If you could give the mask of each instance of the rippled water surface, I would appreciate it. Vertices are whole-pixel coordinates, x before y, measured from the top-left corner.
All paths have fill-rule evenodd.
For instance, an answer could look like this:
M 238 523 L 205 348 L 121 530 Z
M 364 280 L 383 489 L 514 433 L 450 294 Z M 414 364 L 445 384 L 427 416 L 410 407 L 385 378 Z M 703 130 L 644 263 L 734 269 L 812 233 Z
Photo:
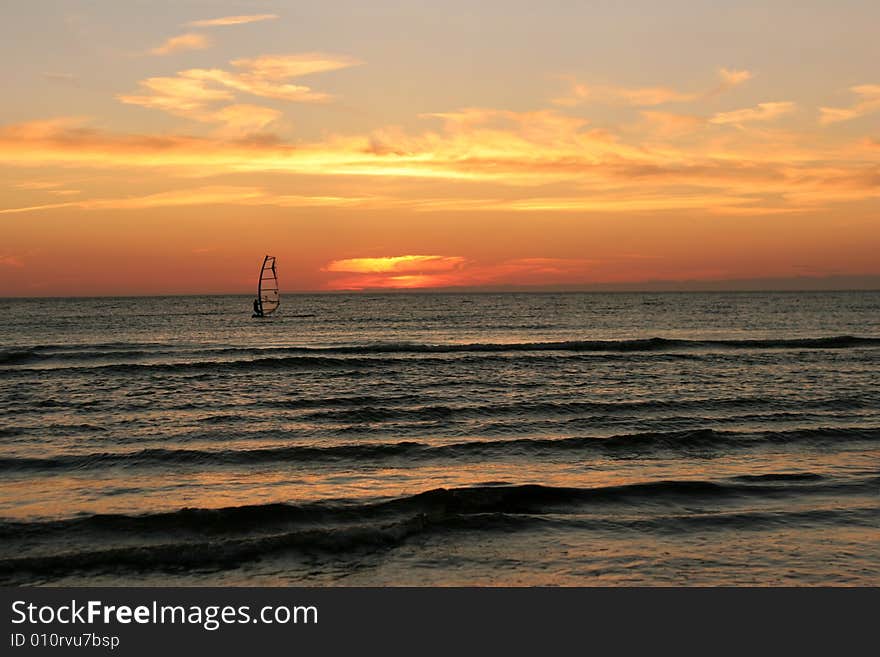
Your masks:
M 577 585 L 880 584 L 880 292 L 829 293 L 354 295 L 286 296 L 277 315 L 255 321 L 246 297 L 0 300 L 0 582 L 15 584 L 379 584 Z

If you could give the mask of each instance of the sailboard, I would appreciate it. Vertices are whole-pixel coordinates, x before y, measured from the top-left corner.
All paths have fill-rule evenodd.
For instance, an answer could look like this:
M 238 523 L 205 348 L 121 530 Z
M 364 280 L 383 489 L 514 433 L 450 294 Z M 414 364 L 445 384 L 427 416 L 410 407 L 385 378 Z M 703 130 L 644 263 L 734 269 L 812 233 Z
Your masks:
M 262 264 L 259 277 L 257 297 L 254 302 L 254 312 L 253 317 L 263 317 L 272 313 L 277 309 L 280 303 L 279 289 L 276 266 L 276 258 L 273 256 L 266 255 Z

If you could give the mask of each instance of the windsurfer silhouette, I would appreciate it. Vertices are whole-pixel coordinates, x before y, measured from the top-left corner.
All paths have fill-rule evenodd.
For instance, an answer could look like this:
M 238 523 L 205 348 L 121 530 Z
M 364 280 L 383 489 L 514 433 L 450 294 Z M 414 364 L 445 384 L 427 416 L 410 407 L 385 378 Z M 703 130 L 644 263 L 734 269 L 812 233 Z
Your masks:
M 261 301 L 259 298 L 255 298 L 253 302 L 253 311 L 255 317 L 262 317 L 263 313 Z

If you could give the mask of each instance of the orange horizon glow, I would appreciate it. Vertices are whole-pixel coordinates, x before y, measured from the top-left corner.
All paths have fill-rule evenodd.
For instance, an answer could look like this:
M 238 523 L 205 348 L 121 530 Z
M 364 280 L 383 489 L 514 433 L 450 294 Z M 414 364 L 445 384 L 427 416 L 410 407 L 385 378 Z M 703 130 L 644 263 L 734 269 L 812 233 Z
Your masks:
M 573 287 L 662 281 L 845 280 L 846 284 L 880 288 L 880 82 L 865 59 L 841 56 L 834 65 L 846 78 L 814 68 L 810 76 L 757 57 L 784 47 L 770 37 L 714 63 L 695 44 L 686 65 L 657 51 L 657 70 L 637 76 L 622 62 L 616 43 L 570 41 L 571 48 L 604 48 L 619 55 L 578 70 L 577 57 L 550 59 L 551 44 L 510 44 L 536 57 L 513 71 L 484 52 L 483 73 L 472 73 L 453 57 L 455 41 L 434 43 L 449 61 L 430 61 L 414 43 L 401 39 L 392 56 L 356 39 L 348 52 L 325 46 L 280 10 L 276 13 L 182 13 L 156 27 L 112 24 L 138 45 L 106 62 L 106 82 L 97 83 L 98 59 L 70 55 L 70 70 L 37 71 L 31 44 L 15 44 L 24 73 L 9 77 L 14 101 L 0 117 L 0 296 L 247 292 L 263 253 L 278 255 L 283 287 L 289 291 L 446 288 Z M 570 8 L 539 17 L 562 35 Z M 72 45 L 43 43 L 60 67 Z M 877 48 L 853 26 L 853 53 Z M 820 26 L 804 21 L 799 38 L 825 38 Z M 492 77 L 510 75 L 519 86 L 501 89 Z M 67 16 L 53 28 L 67 35 L 77 20 Z M 502 33 L 484 36 L 499 48 L 508 46 Z M 533 21 L 508 9 L 506 21 Z M 291 34 L 308 45 L 291 52 Z M 465 30 L 456 38 L 478 50 Z M 123 48 L 107 31 L 107 48 Z

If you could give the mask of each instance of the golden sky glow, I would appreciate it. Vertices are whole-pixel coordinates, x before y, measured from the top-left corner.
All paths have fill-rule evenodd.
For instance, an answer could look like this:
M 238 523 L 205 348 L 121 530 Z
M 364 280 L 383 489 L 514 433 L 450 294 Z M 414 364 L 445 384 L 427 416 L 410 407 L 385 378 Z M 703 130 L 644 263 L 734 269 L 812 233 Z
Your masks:
M 454 287 L 588 287 L 599 284 L 798 278 L 840 278 L 840 285 L 878 285 L 880 277 L 880 82 L 876 68 L 880 49 L 867 26 L 880 18 L 877 7 L 856 2 L 806 9 L 746 3 L 721 15 L 716 3 L 645 4 L 639 17 L 624 9 L 450 4 L 429 8 L 338 2 L 302 8 L 300 4 L 250 2 L 183 3 L 144 18 L 112 2 L 73 3 L 57 16 L 22 7 L 3 9 L 3 31 L 35 35 L 33 39 L 3 39 L 8 98 L 0 114 L 0 295 L 249 292 L 262 254 L 276 254 L 286 290 Z M 709 46 L 682 26 L 683 15 L 698 32 L 726 27 Z M 95 261 L 121 263 L 111 282 Z M 783 34 L 766 30 L 767 22 L 788 26 Z

